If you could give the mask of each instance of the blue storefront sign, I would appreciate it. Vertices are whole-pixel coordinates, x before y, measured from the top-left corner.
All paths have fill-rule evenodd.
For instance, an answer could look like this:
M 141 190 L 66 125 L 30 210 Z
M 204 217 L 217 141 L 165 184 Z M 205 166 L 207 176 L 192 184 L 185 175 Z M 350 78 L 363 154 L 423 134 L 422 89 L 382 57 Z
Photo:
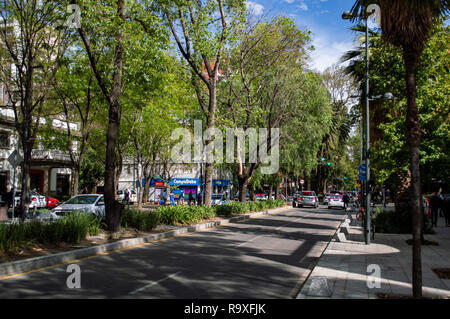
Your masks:
M 187 179 L 181 178 L 174 178 L 169 181 L 169 185 L 172 186 L 199 186 L 200 184 L 200 179 L 196 179 L 188 178 Z

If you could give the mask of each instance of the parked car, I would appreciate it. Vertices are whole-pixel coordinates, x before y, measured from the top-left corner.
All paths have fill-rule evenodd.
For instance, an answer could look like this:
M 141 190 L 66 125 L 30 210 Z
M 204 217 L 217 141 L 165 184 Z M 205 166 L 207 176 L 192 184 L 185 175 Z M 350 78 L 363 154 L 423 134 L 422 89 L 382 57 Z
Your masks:
M 311 206 L 315 208 L 319 207 L 319 201 L 314 191 L 302 191 L 304 192 L 299 192 L 295 193 L 292 206 L 295 207 Z
M 29 198 L 30 202 L 28 207 L 31 209 L 45 208 L 47 205 L 46 201 L 46 197 L 37 193 L 34 191 L 30 191 L 30 195 Z M 19 190 L 15 192 L 14 205 L 16 207 L 18 207 L 20 203 L 21 197 L 21 193 L 23 193 Z
M 221 194 L 212 194 L 211 197 L 211 201 L 212 205 L 223 205 L 225 201 L 224 198 L 225 197 Z
M 343 195 L 337 194 L 332 194 L 332 196 L 330 198 L 328 205 L 328 209 L 330 209 L 333 207 L 339 207 L 343 209 L 344 209 L 344 204 Z
M 250 195 L 249 190 L 246 190 L 246 200 L 249 201 L 250 197 Z M 237 191 L 235 196 L 235 200 L 237 200 L 238 202 L 239 198 L 239 191 Z
M 46 197 L 46 208 L 51 209 L 58 206 L 59 204 L 60 206 L 60 204 L 59 200 L 54 198 L 48 197 Z
M 328 193 L 326 194 L 325 195 L 323 199 L 323 203 L 324 205 L 328 205 L 330 199 L 332 195 L 333 194 Z
M 268 195 L 264 194 L 256 194 L 255 196 L 257 201 L 260 200 L 258 201 L 263 201 L 268 200 Z
M 105 212 L 104 195 L 100 194 L 84 194 L 82 195 L 77 195 L 71 198 L 57 207 L 53 208 L 51 212 L 57 216 L 63 216 L 68 213 L 75 212 L 80 212 L 92 214 L 98 217 L 105 217 Z
M 137 195 L 136 191 L 132 190 L 129 190 L 129 202 L 132 203 L 136 203 L 137 201 Z M 118 190 L 116 193 L 117 197 L 116 198 L 117 201 L 122 202 L 124 199 L 124 191 L 126 190 Z

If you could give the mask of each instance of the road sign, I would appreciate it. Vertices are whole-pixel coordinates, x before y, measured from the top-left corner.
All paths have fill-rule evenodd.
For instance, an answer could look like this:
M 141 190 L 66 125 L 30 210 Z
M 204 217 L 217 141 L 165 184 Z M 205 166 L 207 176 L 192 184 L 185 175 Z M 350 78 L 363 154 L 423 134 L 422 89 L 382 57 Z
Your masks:
M 300 184 L 303 185 L 305 184 L 305 180 L 301 179 L 300 180 Z

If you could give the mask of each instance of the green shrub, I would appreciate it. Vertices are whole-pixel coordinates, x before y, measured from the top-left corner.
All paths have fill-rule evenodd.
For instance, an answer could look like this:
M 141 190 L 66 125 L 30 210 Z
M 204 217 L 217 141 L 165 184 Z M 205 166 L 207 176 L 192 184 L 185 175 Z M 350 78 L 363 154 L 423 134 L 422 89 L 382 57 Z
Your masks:
M 260 201 L 238 202 L 233 202 L 223 205 L 215 206 L 215 208 L 217 215 L 226 216 L 243 214 L 251 212 L 265 211 L 265 210 L 284 206 L 285 202 L 281 200 L 269 200 L 265 201 Z
M 17 249 L 34 243 L 49 244 L 53 244 L 58 245 L 63 242 L 78 244 L 89 234 L 94 236 L 100 232 L 101 225 L 101 221 L 91 214 L 73 213 L 64 218 L 55 220 L 45 221 L 34 220 L 30 222 L 19 224 L 0 224 L 0 252 L 6 252 L 13 251 Z
M 121 221 L 121 226 L 127 228 L 129 227 L 137 229 L 141 231 L 148 231 L 154 228 L 160 224 L 160 214 L 157 212 L 144 212 L 137 210 L 129 209 L 125 209 L 122 214 Z
M 412 224 L 411 213 L 407 211 L 399 211 L 385 210 L 379 207 L 375 212 L 375 229 L 377 233 L 410 234 L 412 233 Z M 424 223 L 423 228 L 424 234 L 434 234 L 430 221 L 424 215 Z
M 160 207 L 157 211 L 159 214 L 161 219 L 161 223 L 169 225 L 179 225 L 192 224 L 197 223 L 205 219 L 210 219 L 216 217 L 216 209 L 212 207 L 202 206 L 189 206 L 178 205 L 174 206 L 170 206 Z

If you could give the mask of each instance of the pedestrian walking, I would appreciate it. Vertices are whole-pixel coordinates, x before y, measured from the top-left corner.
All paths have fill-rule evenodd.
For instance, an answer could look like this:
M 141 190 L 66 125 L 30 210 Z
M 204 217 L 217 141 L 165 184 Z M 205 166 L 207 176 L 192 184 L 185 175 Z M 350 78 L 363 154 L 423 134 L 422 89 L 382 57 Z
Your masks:
M 87 186 L 84 186 L 84 188 L 82 192 L 82 194 L 88 194 L 88 191 Z
M 128 208 L 129 206 L 130 194 L 128 190 L 129 189 L 125 189 L 124 193 L 124 197 L 123 201 L 124 203 L 127 207 Z
M 448 197 L 446 197 L 443 202 L 443 206 L 442 204 L 445 221 L 445 225 L 446 227 L 450 227 L 450 198 Z
M 192 192 L 189 192 L 188 199 L 190 207 L 194 201 L 194 205 L 195 204 L 193 194 Z
M 350 201 L 350 199 L 347 193 L 344 193 L 343 197 L 344 205 L 344 209 L 347 210 L 349 201 Z
M 172 192 L 170 195 L 170 200 L 171 206 L 174 206 L 175 204 L 174 195 Z
M 431 197 L 429 202 L 431 213 L 431 217 L 432 225 L 435 227 L 437 227 L 437 222 L 438 218 L 439 210 L 441 206 L 441 200 L 439 196 L 438 196 L 436 192 L 434 192 Z

